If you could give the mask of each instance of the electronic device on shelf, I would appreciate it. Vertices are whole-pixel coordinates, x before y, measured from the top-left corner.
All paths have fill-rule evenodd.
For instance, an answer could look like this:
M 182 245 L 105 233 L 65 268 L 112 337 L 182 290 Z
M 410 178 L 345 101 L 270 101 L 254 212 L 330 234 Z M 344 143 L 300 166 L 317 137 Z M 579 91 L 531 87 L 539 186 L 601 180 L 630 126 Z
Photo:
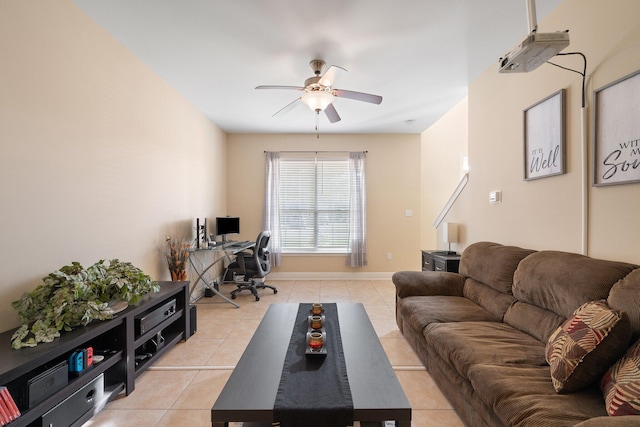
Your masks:
M 57 405 L 42 415 L 41 422 L 41 426 L 69 426 L 99 405 L 103 404 L 104 388 L 104 373 L 101 373 L 87 384 L 69 396 Z
M 154 309 L 135 318 L 137 333 L 140 335 L 144 334 L 163 321 L 176 313 L 177 302 L 175 298 L 174 298 Z
M 227 243 L 227 235 L 232 234 L 240 234 L 240 218 L 227 216 L 228 217 L 216 217 L 216 235 L 221 237 L 223 243 Z
M 32 408 L 67 385 L 69 380 L 68 373 L 68 365 L 67 361 L 63 361 L 49 368 L 37 375 L 27 380 L 24 395 L 24 401 L 21 406 L 24 408 Z

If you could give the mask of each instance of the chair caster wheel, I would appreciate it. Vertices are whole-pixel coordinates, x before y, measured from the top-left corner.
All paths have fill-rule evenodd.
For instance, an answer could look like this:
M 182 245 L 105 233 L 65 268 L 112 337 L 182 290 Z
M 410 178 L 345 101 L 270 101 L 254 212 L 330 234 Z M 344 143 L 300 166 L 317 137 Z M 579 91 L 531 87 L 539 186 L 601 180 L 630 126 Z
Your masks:
M 261 298 L 257 297 L 256 296 L 255 301 L 259 301 L 260 299 Z
M 273 293 L 276 294 L 278 293 L 277 289 L 274 289 Z
M 236 299 L 236 295 L 235 294 L 231 294 L 231 299 Z

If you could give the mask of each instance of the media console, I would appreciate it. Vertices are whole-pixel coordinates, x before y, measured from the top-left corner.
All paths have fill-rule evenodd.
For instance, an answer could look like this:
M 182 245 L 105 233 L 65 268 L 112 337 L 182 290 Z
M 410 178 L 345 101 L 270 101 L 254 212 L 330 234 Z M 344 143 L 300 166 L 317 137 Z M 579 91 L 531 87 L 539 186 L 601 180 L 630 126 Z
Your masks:
M 164 354 L 179 341 L 188 339 L 191 334 L 189 298 L 189 282 L 160 282 L 160 292 L 147 294 L 138 303 L 131 305 L 110 320 L 93 322 L 86 326 L 77 328 L 69 332 L 63 332 L 59 338 L 50 343 L 41 343 L 36 347 L 17 350 L 11 349 L 11 338 L 15 330 L 0 333 L 0 386 L 6 386 L 19 407 L 22 416 L 10 423 L 10 427 L 41 426 L 46 421 L 48 426 L 80 426 L 106 405 L 109 401 L 122 392 L 129 394 L 134 391 L 136 378 L 157 359 Z M 29 403 L 29 384 L 32 379 L 52 369 L 67 361 L 75 351 L 89 347 L 93 348 L 93 355 L 105 357 L 81 372 L 69 374 L 68 383 L 58 386 L 37 403 Z M 79 414 L 67 409 L 77 399 L 84 401 L 91 400 L 91 404 Z M 140 330 L 140 319 L 153 318 L 144 330 Z M 53 384 L 44 381 L 42 387 Z M 69 414 L 73 419 L 66 419 L 64 414 Z M 52 419 L 61 421 L 50 423 Z M 100 389 L 96 391 L 97 383 Z

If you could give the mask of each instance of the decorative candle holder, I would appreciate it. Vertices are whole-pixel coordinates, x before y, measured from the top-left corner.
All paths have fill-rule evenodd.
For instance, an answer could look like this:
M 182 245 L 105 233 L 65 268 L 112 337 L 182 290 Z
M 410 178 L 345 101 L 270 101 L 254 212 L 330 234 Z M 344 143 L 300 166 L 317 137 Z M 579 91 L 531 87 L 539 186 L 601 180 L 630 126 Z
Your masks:
M 308 343 L 309 347 L 312 351 L 317 351 L 321 350 L 324 344 L 324 338 L 323 333 L 319 332 L 311 332 L 309 335 L 309 339 Z
M 321 329 L 323 325 L 323 316 L 315 315 L 309 317 L 309 325 L 312 329 L 317 330 Z
M 320 303 L 314 303 L 313 305 L 312 303 L 311 313 L 314 315 L 318 315 L 322 314 L 324 310 L 322 304 Z

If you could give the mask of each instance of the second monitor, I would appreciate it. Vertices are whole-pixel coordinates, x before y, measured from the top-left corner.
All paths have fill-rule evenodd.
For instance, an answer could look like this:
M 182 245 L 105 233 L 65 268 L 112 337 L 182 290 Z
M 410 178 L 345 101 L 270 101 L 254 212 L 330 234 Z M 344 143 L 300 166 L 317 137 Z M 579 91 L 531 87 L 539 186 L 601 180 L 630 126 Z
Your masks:
M 227 235 L 232 234 L 240 234 L 240 217 L 228 217 L 216 217 L 216 235 L 221 236 L 222 242 L 227 242 Z

